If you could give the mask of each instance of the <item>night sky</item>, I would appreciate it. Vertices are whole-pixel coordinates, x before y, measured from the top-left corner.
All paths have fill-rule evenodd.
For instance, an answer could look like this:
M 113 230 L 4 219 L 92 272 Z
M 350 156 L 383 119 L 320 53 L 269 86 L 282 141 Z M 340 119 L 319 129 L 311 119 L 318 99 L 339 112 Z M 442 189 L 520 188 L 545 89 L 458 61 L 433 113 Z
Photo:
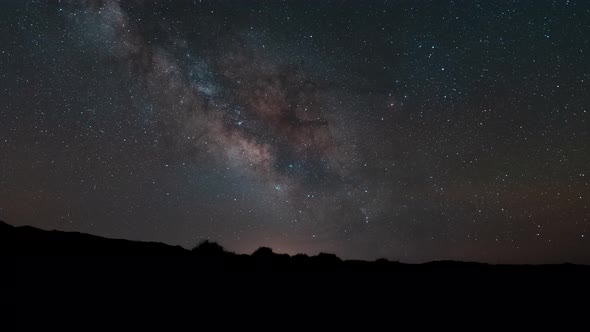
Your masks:
M 234 252 L 249 253 L 263 245 L 288 254 L 331 252 L 343 258 L 366 259 L 385 258 L 407 262 L 453 259 L 498 263 L 590 262 L 590 1 L 535 1 L 312 1 L 0 0 L 0 219 L 9 223 L 137 240 L 158 241 L 190 248 L 207 238 Z

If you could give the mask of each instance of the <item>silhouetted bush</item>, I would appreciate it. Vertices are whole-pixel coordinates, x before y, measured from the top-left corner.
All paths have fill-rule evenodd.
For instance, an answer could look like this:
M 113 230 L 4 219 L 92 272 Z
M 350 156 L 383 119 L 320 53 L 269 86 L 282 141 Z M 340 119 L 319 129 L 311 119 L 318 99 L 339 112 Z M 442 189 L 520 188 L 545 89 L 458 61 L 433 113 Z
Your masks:
M 217 243 L 215 242 L 210 242 L 209 240 L 205 240 L 198 245 L 192 249 L 193 252 L 206 255 L 219 255 L 225 253 L 225 251 L 223 247 Z

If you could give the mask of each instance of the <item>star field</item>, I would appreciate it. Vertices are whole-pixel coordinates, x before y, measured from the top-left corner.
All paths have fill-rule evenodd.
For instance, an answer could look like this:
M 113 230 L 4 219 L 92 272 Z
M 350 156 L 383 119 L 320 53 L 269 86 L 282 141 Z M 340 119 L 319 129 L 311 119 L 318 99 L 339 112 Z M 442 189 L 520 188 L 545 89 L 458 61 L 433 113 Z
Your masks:
M 449 259 L 502 263 L 590 262 L 590 147 L 588 106 L 590 102 L 590 3 L 583 1 L 368 1 L 202 1 L 140 0 L 0 1 L 0 219 L 14 224 L 83 232 L 111 237 L 164 242 L 191 247 L 208 238 L 233 251 L 248 253 L 263 245 L 288 254 L 332 252 L 344 258 L 376 259 L 381 257 L 408 262 Z

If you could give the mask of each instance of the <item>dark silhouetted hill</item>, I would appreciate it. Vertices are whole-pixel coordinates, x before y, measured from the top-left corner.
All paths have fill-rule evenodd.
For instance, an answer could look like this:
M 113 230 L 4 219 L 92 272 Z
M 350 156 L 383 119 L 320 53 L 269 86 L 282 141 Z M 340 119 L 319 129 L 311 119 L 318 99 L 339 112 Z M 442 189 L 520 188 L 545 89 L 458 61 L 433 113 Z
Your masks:
M 159 243 L 111 239 L 81 233 L 41 230 L 30 226 L 16 227 L 0 222 L 0 283 L 6 303 L 22 302 L 21 310 L 28 313 L 31 304 L 43 303 L 42 309 L 52 308 L 69 297 L 71 305 L 86 309 L 81 303 L 101 304 L 100 312 L 107 308 L 120 306 L 119 312 L 125 313 L 132 307 L 162 308 L 175 305 L 193 309 L 189 303 L 197 303 L 213 310 L 227 313 L 227 308 L 254 310 L 260 318 L 269 316 L 256 303 L 284 312 L 284 303 L 292 304 L 296 319 L 315 312 L 326 318 L 328 308 L 363 308 L 372 303 L 388 312 L 382 317 L 389 317 L 391 305 L 395 303 L 411 311 L 422 310 L 425 305 L 437 311 L 441 308 L 456 308 L 451 304 L 458 301 L 475 310 L 481 310 L 475 303 L 502 303 L 501 308 L 511 304 L 515 313 L 531 305 L 547 303 L 547 298 L 557 298 L 559 303 L 565 303 L 571 298 L 577 298 L 574 303 L 582 303 L 590 275 L 590 266 L 568 264 L 554 265 L 495 265 L 444 261 L 421 264 L 407 264 L 380 259 L 375 261 L 343 260 L 332 254 L 324 253 L 313 256 L 303 254 L 291 255 L 274 253 L 271 248 L 262 247 L 250 255 L 228 252 L 217 243 L 205 241 L 191 250 Z M 7 293 L 15 293 L 10 302 L 5 299 Z M 340 316 L 340 321 L 346 321 L 348 315 Z
M 127 255 L 170 256 L 177 256 L 188 255 L 187 251 L 179 246 L 174 247 L 162 243 L 150 242 L 140 242 L 118 239 L 110 239 L 92 235 L 74 232 L 46 231 L 29 226 L 15 227 L 0 221 L 0 255 L 69 256 L 75 255 L 80 256 L 123 256 Z
M 589 271 L 590 267 L 572 264 L 527 266 L 523 265 L 495 265 L 447 261 L 443 261 L 421 264 L 406 264 L 380 259 L 373 262 L 353 260 L 343 260 L 333 254 L 321 253 L 315 256 L 300 254 L 292 256 L 274 253 L 271 248 L 261 247 L 251 255 L 237 254 L 227 251 L 217 243 L 205 241 L 191 250 L 180 247 L 152 242 L 142 242 L 119 239 L 110 239 L 92 235 L 73 232 L 47 231 L 28 226 L 15 227 L 0 221 L 0 257 L 104 257 L 108 258 L 143 257 L 153 259 L 162 258 L 176 262 L 181 261 L 186 268 L 211 271 L 215 269 L 248 270 L 258 271 L 262 270 L 313 271 L 323 271 L 375 273 L 394 272 L 398 275 L 418 273 L 426 275 L 430 272 L 465 272 L 484 271 L 488 272 L 520 270 L 551 271 L 563 270 L 570 271 Z

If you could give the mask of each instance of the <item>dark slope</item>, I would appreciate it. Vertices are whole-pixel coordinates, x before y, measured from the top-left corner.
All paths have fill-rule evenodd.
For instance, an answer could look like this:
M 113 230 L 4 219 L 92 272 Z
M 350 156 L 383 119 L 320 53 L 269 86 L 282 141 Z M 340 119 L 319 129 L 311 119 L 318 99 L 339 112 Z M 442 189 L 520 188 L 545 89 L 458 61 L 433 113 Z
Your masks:
M 24 255 L 43 256 L 47 255 L 68 256 L 115 256 L 128 255 L 133 256 L 137 255 L 160 256 L 181 256 L 187 254 L 187 250 L 179 246 L 174 247 L 162 243 L 150 242 L 141 242 L 119 239 L 110 239 L 92 235 L 74 232 L 46 231 L 29 226 L 15 227 L 0 221 L 0 255 Z

